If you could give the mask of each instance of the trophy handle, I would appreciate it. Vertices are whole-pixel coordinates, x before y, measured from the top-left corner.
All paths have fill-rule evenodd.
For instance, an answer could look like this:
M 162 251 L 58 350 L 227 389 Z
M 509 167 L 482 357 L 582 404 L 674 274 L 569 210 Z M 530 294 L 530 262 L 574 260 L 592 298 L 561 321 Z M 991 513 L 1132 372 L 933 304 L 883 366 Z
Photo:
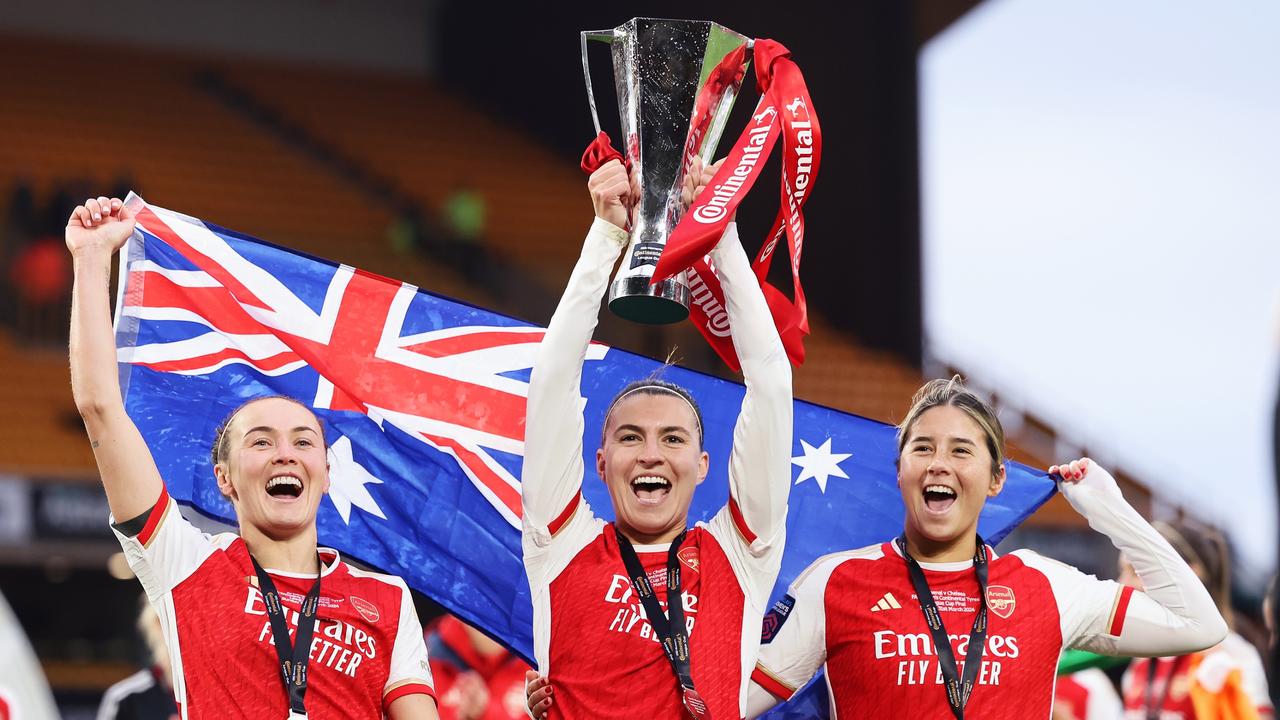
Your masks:
M 611 43 L 615 40 L 615 29 L 596 31 L 581 31 L 580 36 L 581 53 L 588 101 L 595 131 L 597 135 L 601 132 L 601 128 L 593 92 L 592 79 L 590 74 L 587 44 L 589 40 Z

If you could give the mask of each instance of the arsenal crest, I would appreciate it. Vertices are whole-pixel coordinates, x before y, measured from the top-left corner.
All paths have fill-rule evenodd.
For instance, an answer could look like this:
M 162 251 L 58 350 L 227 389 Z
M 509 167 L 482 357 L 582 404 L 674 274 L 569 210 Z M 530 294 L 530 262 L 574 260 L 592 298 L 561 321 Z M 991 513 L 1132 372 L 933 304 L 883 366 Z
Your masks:
M 681 549 L 677 554 L 679 561 L 695 573 L 699 573 L 699 566 L 700 562 L 697 547 L 690 546 Z
M 991 612 L 1004 619 L 1008 619 L 1014 612 L 1016 605 L 1016 599 L 1013 590 L 1007 586 L 997 585 L 992 585 L 987 588 L 987 605 Z
M 376 623 L 380 620 L 380 613 L 377 607 L 373 603 L 351 594 L 350 598 L 352 605 L 367 622 Z

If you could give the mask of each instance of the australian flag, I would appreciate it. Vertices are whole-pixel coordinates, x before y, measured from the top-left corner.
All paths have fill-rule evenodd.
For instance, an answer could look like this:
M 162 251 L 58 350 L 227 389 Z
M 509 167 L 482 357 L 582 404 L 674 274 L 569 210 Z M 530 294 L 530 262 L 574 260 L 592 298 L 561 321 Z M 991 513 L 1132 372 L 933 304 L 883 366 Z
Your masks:
M 127 203 L 138 219 L 138 230 L 122 252 L 115 335 L 126 408 L 144 436 L 174 499 L 214 519 L 234 524 L 233 510 L 217 489 L 208 454 L 218 424 L 245 399 L 284 394 L 309 404 L 324 424 L 330 448 L 331 490 L 318 511 L 319 542 L 372 567 L 401 576 L 412 587 L 527 658 L 532 656 L 532 614 L 520 543 L 520 473 L 529 374 L 543 329 L 393 280 L 269 244 L 129 197 Z M 821 554 L 881 542 L 901 532 L 904 511 L 895 481 L 893 427 L 797 400 L 787 550 L 774 596 L 781 597 L 794 577 Z M 664 377 L 691 389 L 703 408 L 712 471 L 695 496 L 690 522 L 707 519 L 727 501 L 727 468 L 732 430 L 744 391 L 741 385 L 680 368 L 669 368 Z M 657 360 L 594 344 L 583 372 L 587 439 L 598 437 L 606 405 L 620 387 L 659 368 Z M 987 503 L 979 528 L 994 544 L 1054 493 L 1054 486 L 1044 473 L 1014 464 L 1003 493 Z M 596 511 L 607 516 L 611 507 L 603 483 L 585 482 L 584 495 Z M 586 468 L 594 465 L 594 443 L 585 443 Z

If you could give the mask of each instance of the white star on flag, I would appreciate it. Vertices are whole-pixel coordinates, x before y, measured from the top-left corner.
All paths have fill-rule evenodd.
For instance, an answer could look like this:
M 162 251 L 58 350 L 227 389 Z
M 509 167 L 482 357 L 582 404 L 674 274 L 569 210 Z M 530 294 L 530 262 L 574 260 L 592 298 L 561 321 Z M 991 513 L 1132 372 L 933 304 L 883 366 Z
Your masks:
M 351 443 L 348 437 L 342 436 L 329 447 L 329 474 L 331 483 L 328 496 L 346 524 L 350 522 L 351 506 L 355 506 L 367 512 L 385 520 L 386 516 L 369 493 L 366 485 L 371 483 L 380 484 L 384 482 L 371 474 L 353 458 Z
M 842 478 L 848 479 L 848 475 L 840 468 L 839 463 L 850 457 L 852 453 L 831 453 L 831 438 L 827 438 L 821 446 L 816 448 L 804 440 L 800 440 L 804 454 L 792 458 L 792 463 L 803 469 L 795 482 L 796 486 L 810 477 L 814 479 L 824 495 L 829 477 L 833 475 Z

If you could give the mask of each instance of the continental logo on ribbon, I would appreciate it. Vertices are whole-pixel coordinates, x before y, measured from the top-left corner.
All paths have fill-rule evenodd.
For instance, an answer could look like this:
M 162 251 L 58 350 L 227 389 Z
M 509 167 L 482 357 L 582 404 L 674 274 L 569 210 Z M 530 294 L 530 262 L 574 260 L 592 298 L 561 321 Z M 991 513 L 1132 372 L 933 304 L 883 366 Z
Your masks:
M 987 588 L 987 605 L 992 612 L 1004 619 L 1008 619 L 1013 613 L 1016 607 L 1016 598 L 1012 589 L 1006 586 L 998 585 L 992 585 Z
M 726 216 L 729 204 L 747 183 L 747 177 L 753 173 L 757 164 L 761 162 L 762 150 L 769 138 L 777 112 L 773 106 L 768 106 L 762 112 L 755 116 L 757 127 L 749 128 L 746 134 L 747 138 L 740 155 L 730 174 L 721 182 L 704 190 L 711 198 L 704 204 L 698 204 L 691 214 L 696 221 L 703 224 L 711 224 L 721 221 Z M 760 127 L 767 119 L 768 123 Z

